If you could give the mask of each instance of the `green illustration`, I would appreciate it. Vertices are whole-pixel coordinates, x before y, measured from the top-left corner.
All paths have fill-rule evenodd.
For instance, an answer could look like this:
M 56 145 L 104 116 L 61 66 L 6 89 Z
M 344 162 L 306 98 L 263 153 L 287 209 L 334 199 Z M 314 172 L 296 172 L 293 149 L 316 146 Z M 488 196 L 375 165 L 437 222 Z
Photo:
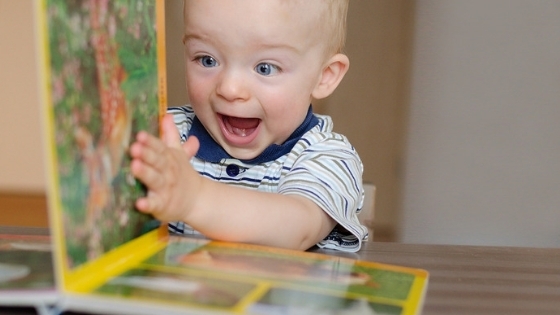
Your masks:
M 186 306 L 206 307 L 222 309 L 230 309 L 237 305 L 241 300 L 244 297 L 255 288 L 255 285 L 241 282 L 229 281 L 224 279 L 203 277 L 195 274 L 184 274 L 143 269 L 133 269 L 111 280 L 96 291 L 96 293 L 107 295 L 114 295 L 126 298 L 131 298 L 143 300 L 149 300 L 153 302 L 165 302 L 171 304 Z
M 158 75 L 155 7 L 153 1 L 129 0 L 47 0 L 50 77 L 50 90 L 57 169 L 69 261 L 71 267 L 95 258 L 141 234 L 150 218 L 137 212 L 134 207 L 135 200 L 145 194 L 145 188 L 131 175 L 129 167 L 130 161 L 127 151 L 136 133 L 142 129 L 154 134 L 158 133 Z

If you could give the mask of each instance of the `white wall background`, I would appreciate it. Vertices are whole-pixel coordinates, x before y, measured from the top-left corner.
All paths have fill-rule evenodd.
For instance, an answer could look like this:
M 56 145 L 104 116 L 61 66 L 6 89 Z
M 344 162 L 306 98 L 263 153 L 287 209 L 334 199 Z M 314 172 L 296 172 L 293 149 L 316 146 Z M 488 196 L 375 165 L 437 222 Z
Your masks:
M 403 242 L 535 246 L 560 246 L 560 0 L 417 0 L 407 155 L 405 164 L 404 199 L 400 237 Z

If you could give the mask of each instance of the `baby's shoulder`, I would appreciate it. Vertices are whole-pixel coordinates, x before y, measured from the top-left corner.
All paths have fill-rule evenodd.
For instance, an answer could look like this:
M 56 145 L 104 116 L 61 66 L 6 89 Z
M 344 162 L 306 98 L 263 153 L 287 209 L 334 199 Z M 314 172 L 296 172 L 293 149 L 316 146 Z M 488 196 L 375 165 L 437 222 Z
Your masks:
M 333 130 L 333 121 L 329 116 L 319 115 L 315 114 L 319 121 L 317 125 L 302 136 L 293 148 L 291 154 L 292 159 L 300 160 L 304 157 L 325 158 L 336 156 L 337 158 L 352 159 L 359 159 L 356 150 L 345 135 L 338 133 Z
M 332 120 L 330 116 L 314 114 L 318 119 L 318 124 L 313 128 L 303 135 L 300 141 L 304 145 L 310 146 L 323 145 L 346 146 L 351 145 L 347 137 L 341 134 L 334 131 L 334 125 Z

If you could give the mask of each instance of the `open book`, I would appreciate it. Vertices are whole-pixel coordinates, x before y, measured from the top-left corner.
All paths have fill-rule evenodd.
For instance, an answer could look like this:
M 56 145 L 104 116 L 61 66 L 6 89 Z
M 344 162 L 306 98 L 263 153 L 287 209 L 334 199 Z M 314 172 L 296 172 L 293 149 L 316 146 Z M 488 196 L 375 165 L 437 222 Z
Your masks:
M 169 235 L 165 226 L 134 210 L 134 200 L 146 192 L 144 187 L 130 175 L 127 148 L 138 129 L 158 134 L 160 117 L 165 113 L 164 0 L 37 0 L 37 18 L 40 31 L 43 103 L 48 171 L 49 213 L 54 274 L 54 288 L 10 288 L 18 296 L 34 296 L 24 292 L 47 292 L 39 304 L 27 300 L 28 305 L 50 305 L 56 310 L 116 314 L 420 314 L 429 276 L 424 270 L 356 260 L 314 253 Z M 14 266 L 25 265 L 25 260 Z

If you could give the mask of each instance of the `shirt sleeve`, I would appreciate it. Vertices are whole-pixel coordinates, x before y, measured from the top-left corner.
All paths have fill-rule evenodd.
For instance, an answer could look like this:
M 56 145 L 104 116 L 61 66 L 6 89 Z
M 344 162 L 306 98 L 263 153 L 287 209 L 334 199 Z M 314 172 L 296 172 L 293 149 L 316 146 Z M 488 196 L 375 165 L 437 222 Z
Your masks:
M 363 165 L 356 151 L 344 136 L 334 133 L 328 133 L 322 140 L 310 145 L 300 154 L 288 173 L 279 183 L 278 192 L 282 194 L 297 194 L 311 199 L 318 205 L 339 225 L 323 240 L 316 245 L 322 248 L 328 248 L 351 252 L 356 252 L 361 248 L 361 244 L 368 236 L 368 229 L 359 222 L 357 215 L 363 206 L 364 194 L 362 182 Z
M 186 141 L 188 137 L 190 127 L 192 123 L 194 116 L 194 112 L 190 106 L 183 106 L 179 107 L 169 107 L 166 112 L 173 115 L 174 121 L 179 133 L 180 138 L 182 143 Z

